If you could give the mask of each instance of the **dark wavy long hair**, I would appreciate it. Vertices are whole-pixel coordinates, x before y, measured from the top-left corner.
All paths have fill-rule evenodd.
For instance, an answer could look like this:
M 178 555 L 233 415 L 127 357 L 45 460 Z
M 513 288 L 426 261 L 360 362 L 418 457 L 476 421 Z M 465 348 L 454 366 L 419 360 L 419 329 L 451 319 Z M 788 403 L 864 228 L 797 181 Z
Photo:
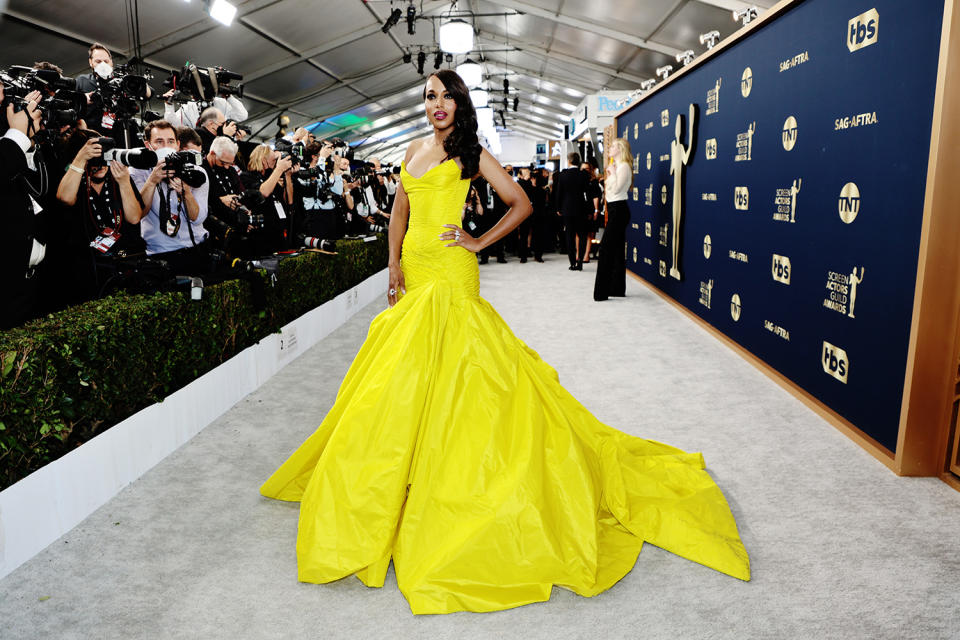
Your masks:
M 455 71 L 448 69 L 442 69 L 430 75 L 437 77 L 454 98 L 456 107 L 453 130 L 446 138 L 444 142 L 444 149 L 448 158 L 459 157 L 462 165 L 461 178 L 472 179 L 479 171 L 479 161 L 482 149 L 477 136 L 478 123 L 475 109 L 470 98 L 468 88 L 462 79 Z M 426 99 L 426 87 L 422 97 Z

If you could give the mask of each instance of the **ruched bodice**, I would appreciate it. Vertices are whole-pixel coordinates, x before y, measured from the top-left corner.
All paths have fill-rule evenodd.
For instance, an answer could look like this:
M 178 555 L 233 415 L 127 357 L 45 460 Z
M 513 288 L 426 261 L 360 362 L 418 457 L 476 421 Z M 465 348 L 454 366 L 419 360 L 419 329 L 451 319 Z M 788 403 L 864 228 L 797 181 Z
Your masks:
M 409 220 L 401 251 L 401 266 L 408 292 L 419 287 L 438 280 L 449 286 L 454 297 L 461 295 L 479 295 L 479 274 L 475 254 L 461 247 L 446 247 L 452 241 L 439 239 L 439 234 L 450 229 L 445 224 L 459 225 L 470 182 L 460 177 L 461 168 L 451 158 L 432 168 L 419 178 L 410 174 L 401 163 L 401 180 L 410 202 Z

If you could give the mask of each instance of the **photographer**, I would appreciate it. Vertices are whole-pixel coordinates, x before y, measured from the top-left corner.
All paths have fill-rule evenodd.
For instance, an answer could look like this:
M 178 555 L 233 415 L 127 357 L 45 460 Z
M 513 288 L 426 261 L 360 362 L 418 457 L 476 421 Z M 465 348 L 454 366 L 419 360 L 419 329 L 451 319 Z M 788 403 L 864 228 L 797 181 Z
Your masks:
M 192 152 L 201 160 L 196 163 L 207 176 L 207 194 L 208 214 L 205 220 L 191 220 L 190 223 L 193 227 L 194 237 L 199 244 L 207 240 L 209 233 L 206 227 L 206 222 L 209 218 L 209 202 L 210 176 L 204 164 L 201 138 L 195 130 L 187 127 L 177 128 L 177 135 L 179 143 L 179 150 Z
M 132 75 L 116 77 L 112 57 L 108 49 L 100 43 L 93 43 L 88 49 L 88 61 L 91 71 L 76 77 L 76 89 L 86 95 L 88 105 L 83 118 L 88 128 L 114 137 L 122 147 L 134 147 L 139 133 L 132 119 L 138 110 L 137 100 L 145 100 L 151 97 L 152 91 L 145 78 Z M 114 131 L 115 126 L 119 127 L 120 131 Z
M 6 104 L 5 115 L 9 128 L 0 140 L 0 207 L 4 220 L 4 251 L 0 251 L 0 292 L 3 302 L 0 306 L 0 329 L 12 328 L 32 317 L 36 300 L 37 280 L 34 276 L 35 267 L 44 259 L 46 246 L 37 239 L 40 208 L 30 194 L 31 188 L 27 183 L 28 168 L 26 154 L 32 143 L 31 139 L 41 126 L 41 114 L 38 106 L 42 95 L 37 91 L 30 92 L 21 104 L 8 103 L 0 84 L 0 99 Z
M 145 249 L 139 223 L 143 203 L 126 166 L 116 160 L 104 161 L 102 140 L 94 131 L 78 130 L 71 137 L 68 147 L 70 151 L 79 148 L 61 180 L 56 196 L 64 206 L 64 239 L 61 250 L 64 254 L 59 261 L 64 268 L 61 278 L 61 303 L 74 304 L 98 297 L 101 287 L 115 271 L 111 264 L 114 258 L 142 254 Z
M 334 162 L 328 162 L 333 146 L 327 142 L 321 143 L 313 142 L 304 146 L 304 161 L 308 166 L 293 173 L 294 199 L 296 210 L 296 221 L 297 243 L 316 248 L 321 240 L 334 240 L 338 235 L 337 230 L 340 214 L 337 206 L 339 198 L 344 195 L 344 184 L 339 172 L 334 173 Z
M 149 256 L 166 261 L 177 275 L 196 275 L 207 271 L 209 260 L 201 238 L 197 238 L 192 222 L 202 225 L 207 216 L 208 200 L 208 184 L 206 174 L 193 162 L 194 154 L 190 152 L 179 152 L 179 143 L 176 131 L 170 123 L 158 119 L 147 125 L 145 133 L 146 147 L 157 153 L 158 163 L 152 170 L 132 170 L 134 182 L 139 188 L 144 207 L 141 214 L 141 229 Z
M 365 163 L 358 167 L 351 182 L 345 185 L 349 190 L 349 196 L 348 205 L 351 210 L 347 220 L 347 233 L 353 235 L 362 235 L 387 225 L 390 215 L 386 209 L 386 189 L 382 182 L 384 176 L 375 173 L 375 165 Z M 348 167 L 348 162 L 345 158 L 339 161 Z
M 288 153 L 282 153 L 271 148 L 267 145 L 259 145 L 251 154 L 248 163 L 248 170 L 241 173 L 241 181 L 245 189 L 259 191 L 264 200 L 250 209 L 255 217 L 254 228 L 249 231 L 249 249 L 253 255 L 267 255 L 288 248 L 291 238 L 291 221 L 288 206 L 293 202 L 293 188 L 291 174 L 294 164 L 294 157 Z
M 209 107 L 201 113 L 197 122 L 196 130 L 202 140 L 204 153 L 209 152 L 210 145 L 217 136 L 224 136 L 233 139 L 237 131 L 237 124 L 236 120 L 227 120 L 220 109 L 213 107 Z
M 234 164 L 238 148 L 237 144 L 228 138 L 222 136 L 215 139 L 204 159 L 203 166 L 210 179 L 208 216 L 205 225 L 212 235 L 215 245 L 231 256 L 248 254 L 243 245 L 247 234 L 254 230 L 249 222 L 241 219 L 241 196 L 244 192 L 244 188 Z

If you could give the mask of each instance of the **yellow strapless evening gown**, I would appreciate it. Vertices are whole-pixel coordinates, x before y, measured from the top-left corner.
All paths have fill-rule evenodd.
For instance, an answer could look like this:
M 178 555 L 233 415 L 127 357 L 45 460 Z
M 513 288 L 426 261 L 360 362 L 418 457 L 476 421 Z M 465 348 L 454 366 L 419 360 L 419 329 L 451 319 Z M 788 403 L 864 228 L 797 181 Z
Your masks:
M 264 496 L 301 503 L 297 547 L 299 581 L 322 584 L 354 574 L 368 586 L 381 587 L 392 558 L 398 585 L 415 614 L 500 610 L 549 599 L 553 584 L 589 597 L 608 589 L 633 568 L 644 541 L 742 580 L 749 580 L 749 560 L 725 497 L 704 469 L 703 456 L 635 437 L 602 424 L 560 385 L 556 371 L 515 335 L 491 305 L 480 296 L 476 254 L 438 239 L 445 223 L 459 224 L 468 186 L 455 161 L 448 160 L 417 179 L 402 168 L 401 179 L 410 201 L 409 226 L 403 242 L 401 261 L 407 292 L 396 304 L 377 315 L 322 424 L 260 488 Z

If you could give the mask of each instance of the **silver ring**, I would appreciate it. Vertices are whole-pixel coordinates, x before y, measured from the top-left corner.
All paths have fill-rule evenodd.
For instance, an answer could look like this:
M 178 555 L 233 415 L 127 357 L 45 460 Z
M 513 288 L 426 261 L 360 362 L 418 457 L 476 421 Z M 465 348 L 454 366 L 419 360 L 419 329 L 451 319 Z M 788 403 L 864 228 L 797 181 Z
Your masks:
M 396 289 L 390 288 L 388 294 L 392 296 L 396 294 Z
M 460 240 L 460 230 L 456 230 L 455 233 L 455 240 L 458 241 Z

